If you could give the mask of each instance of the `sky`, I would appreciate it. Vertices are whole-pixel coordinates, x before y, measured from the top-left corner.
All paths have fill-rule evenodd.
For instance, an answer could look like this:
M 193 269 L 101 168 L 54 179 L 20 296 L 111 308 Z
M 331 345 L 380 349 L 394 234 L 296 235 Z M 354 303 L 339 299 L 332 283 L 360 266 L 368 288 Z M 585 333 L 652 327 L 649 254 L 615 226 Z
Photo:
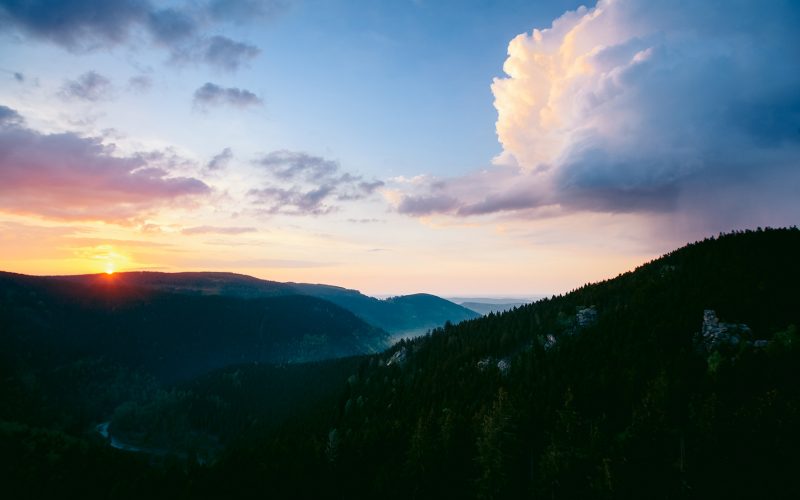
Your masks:
M 42 275 L 130 271 L 233 271 L 272 280 L 336 284 L 376 295 L 427 292 L 451 296 L 530 296 L 558 293 L 619 274 L 686 243 L 733 229 L 796 225 L 800 219 L 800 21 L 800 4 L 793 1 L 601 0 L 597 2 L 453 0 L 184 0 L 0 0 L 0 270 Z

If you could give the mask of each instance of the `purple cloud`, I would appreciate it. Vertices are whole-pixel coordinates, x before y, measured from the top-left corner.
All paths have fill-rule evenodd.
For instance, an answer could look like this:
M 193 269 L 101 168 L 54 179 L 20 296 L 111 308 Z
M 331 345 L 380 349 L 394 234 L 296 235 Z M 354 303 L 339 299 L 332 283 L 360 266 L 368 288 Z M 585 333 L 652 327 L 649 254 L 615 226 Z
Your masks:
M 25 127 L 10 108 L 0 107 L 0 115 L 13 118 L 0 120 L 0 210 L 13 213 L 36 215 L 49 218 L 69 220 L 100 220 L 108 222 L 126 223 L 161 206 L 182 202 L 193 196 L 209 194 L 210 188 L 198 179 L 186 177 L 174 177 L 156 161 L 148 161 L 149 155 L 117 156 L 113 145 L 103 144 L 100 139 L 83 137 L 71 132 L 52 134 L 42 133 Z

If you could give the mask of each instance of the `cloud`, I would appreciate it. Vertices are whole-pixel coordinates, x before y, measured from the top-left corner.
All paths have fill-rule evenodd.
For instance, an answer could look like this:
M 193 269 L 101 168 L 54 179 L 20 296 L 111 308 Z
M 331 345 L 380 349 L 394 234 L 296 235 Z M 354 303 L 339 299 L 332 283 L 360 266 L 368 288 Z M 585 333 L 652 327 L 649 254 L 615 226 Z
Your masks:
M 281 14 L 288 9 L 289 3 L 287 0 L 212 0 L 208 5 L 208 12 L 215 20 L 232 22 L 243 24 L 251 21 L 255 19 L 266 19 L 273 18 Z
M 210 188 L 200 180 L 186 177 L 173 177 L 166 166 L 158 161 L 156 156 L 144 154 L 129 156 L 117 156 L 113 145 L 102 143 L 100 139 L 83 137 L 71 132 L 51 134 L 42 133 L 25 127 L 16 111 L 0 106 L 0 210 L 12 213 L 33 215 L 62 220 L 96 220 L 119 223 L 126 223 L 161 206 L 182 202 L 194 196 L 209 194 Z
M 212 105 L 227 105 L 242 108 L 261 105 L 262 101 L 257 95 L 245 89 L 233 88 L 224 88 L 210 82 L 208 82 L 195 91 L 193 102 L 197 108 L 204 109 Z
M 253 59 L 259 55 L 261 51 L 258 47 L 245 43 L 235 41 L 223 36 L 214 36 L 209 39 L 207 43 L 202 57 L 203 61 L 213 67 L 232 72 L 237 70 L 247 61 Z
M 360 224 L 386 223 L 386 221 L 381 219 L 373 218 L 362 218 L 358 219 L 354 218 L 350 218 L 346 220 L 351 223 Z
M 399 213 L 416 216 L 424 216 L 439 212 L 448 212 L 457 206 L 458 200 L 450 196 L 442 195 L 409 195 L 404 197 L 397 207 Z
M 0 105 L 0 127 L 5 127 L 18 126 L 22 124 L 23 120 L 17 111 L 13 109 L 6 106 Z
M 258 230 L 253 227 L 230 227 L 208 226 L 197 226 L 182 229 L 180 233 L 187 235 L 210 234 L 236 235 L 255 232 Z
M 133 44 L 143 33 L 154 45 L 169 50 L 172 60 L 189 60 L 205 62 L 214 67 L 231 71 L 238 69 L 245 62 L 261 53 L 257 47 L 218 35 L 209 38 L 204 34 L 224 23 L 242 24 L 274 17 L 285 10 L 286 3 L 281 1 L 219 0 L 203 4 L 187 1 L 162 8 L 146 0 L 119 0 L 109 1 L 87 0 L 29 1 L 0 0 L 0 28 L 13 28 L 32 37 L 49 41 L 73 52 L 82 52 Z
M 59 93 L 61 97 L 66 99 L 83 100 L 93 102 L 109 98 L 112 92 L 113 88 L 111 81 L 106 77 L 94 71 L 90 71 L 81 75 L 75 80 L 68 80 L 63 84 Z
M 216 155 L 210 160 L 206 166 L 206 169 L 210 171 L 215 171 L 224 169 L 229 163 L 233 157 L 233 153 L 230 147 L 225 147 L 221 152 Z
M 338 172 L 339 168 L 338 162 L 300 152 L 296 152 L 285 150 L 280 150 L 269 153 L 255 162 L 266 167 L 271 175 L 279 179 L 286 180 L 302 179 L 311 181 L 324 178 L 328 179 Z
M 786 193 L 782 186 L 800 187 L 800 34 L 800 8 L 795 1 L 775 1 L 768 8 L 755 2 L 730 2 L 725 4 L 657 2 L 645 0 L 600 0 L 596 7 L 568 12 L 554 21 L 551 27 L 516 36 L 509 44 L 504 76 L 491 83 L 498 115 L 496 130 L 503 149 L 494 169 L 450 179 L 438 179 L 420 185 L 400 186 L 405 194 L 396 204 L 398 210 L 413 215 L 437 213 L 465 216 L 507 212 L 529 215 L 529 211 L 556 208 L 556 212 L 648 213 L 673 214 L 690 209 L 713 224 L 725 225 L 752 219 L 754 213 L 729 212 L 730 199 L 749 199 L 761 207 L 794 207 L 780 213 L 800 214 L 800 201 L 775 200 Z
M 131 28 L 145 19 L 150 6 L 147 2 L 139 0 L 117 0 L 110 2 L 91 0 L 62 0 L 54 2 L 32 1 L 0 0 L 0 26 L 13 26 L 32 36 L 50 41 L 71 50 L 89 50 L 102 46 L 116 45 L 127 40 Z
M 257 205 L 267 206 L 263 211 L 270 214 L 309 215 L 319 215 L 334 212 L 339 208 L 333 201 L 352 201 L 364 199 L 372 194 L 375 190 L 384 185 L 383 181 L 366 181 L 360 176 L 341 171 L 340 164 L 336 161 L 302 152 L 279 150 L 265 155 L 253 162 L 263 167 L 273 182 L 261 189 L 252 189 L 249 193 Z
M 142 93 L 148 91 L 152 87 L 153 83 L 152 79 L 148 76 L 144 75 L 140 75 L 132 77 L 128 80 L 128 89 L 135 92 Z
M 148 12 L 146 24 L 151 34 L 156 42 L 164 45 L 170 47 L 174 46 L 192 37 L 199 28 L 195 19 L 187 12 L 172 8 L 154 10 Z
M 316 188 L 304 191 L 296 187 L 289 188 L 269 187 L 249 190 L 248 194 L 255 200 L 255 204 L 264 207 L 262 211 L 268 214 L 303 215 L 322 215 L 336 211 L 337 207 L 325 203 L 326 199 L 334 192 L 335 187 L 331 185 L 323 185 Z

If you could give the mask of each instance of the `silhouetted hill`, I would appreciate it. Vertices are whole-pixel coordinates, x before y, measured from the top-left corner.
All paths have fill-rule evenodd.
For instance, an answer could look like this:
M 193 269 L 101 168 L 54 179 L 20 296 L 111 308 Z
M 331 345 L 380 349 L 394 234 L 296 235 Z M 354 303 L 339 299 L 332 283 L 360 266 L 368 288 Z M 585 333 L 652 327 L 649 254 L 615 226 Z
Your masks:
M 372 325 L 396 335 L 413 336 L 425 333 L 429 329 L 441 326 L 446 322 L 456 323 L 479 316 L 476 312 L 430 294 L 418 294 L 382 300 L 367 296 L 358 291 L 330 285 L 297 283 L 280 283 L 232 273 L 197 272 L 175 273 L 147 272 L 125 272 L 114 274 L 116 280 L 127 285 L 152 288 L 165 291 L 188 294 L 233 296 L 249 298 L 270 297 L 284 295 L 305 295 L 324 299 L 345 308 Z M 85 283 L 104 282 L 106 274 L 63 276 L 56 278 L 68 281 Z
M 3 344 L 13 346 L 13 353 L 31 352 L 34 357 L 46 352 L 54 364 L 84 358 L 101 357 L 134 369 L 141 369 L 163 380 L 173 380 L 192 376 L 231 364 L 247 362 L 301 362 L 377 351 L 386 347 L 386 333 L 366 324 L 351 313 L 329 302 L 309 296 L 287 295 L 247 299 L 229 295 L 193 295 L 167 292 L 132 285 L 136 280 L 120 279 L 118 275 L 95 276 L 82 280 L 67 280 L 0 273 L 0 321 Z

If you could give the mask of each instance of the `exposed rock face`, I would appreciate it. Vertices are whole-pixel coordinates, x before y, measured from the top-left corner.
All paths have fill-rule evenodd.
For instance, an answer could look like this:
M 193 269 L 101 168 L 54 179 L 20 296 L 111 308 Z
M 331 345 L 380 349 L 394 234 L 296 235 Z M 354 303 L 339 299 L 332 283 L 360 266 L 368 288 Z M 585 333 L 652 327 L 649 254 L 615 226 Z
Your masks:
M 590 306 L 583 308 L 579 309 L 576 315 L 576 321 L 579 327 L 583 328 L 589 326 L 593 324 L 597 321 L 597 311 L 594 306 Z
M 505 359 L 502 359 L 497 362 L 497 368 L 502 375 L 506 375 L 510 369 L 511 365 L 509 361 Z
M 390 366 L 395 365 L 402 366 L 405 364 L 407 355 L 407 348 L 403 347 L 393 354 L 386 363 L 386 366 Z
M 511 364 L 509 358 L 504 358 L 499 360 L 495 362 L 495 358 L 491 357 L 486 357 L 478 361 L 476 365 L 478 369 L 482 372 L 487 370 L 494 365 L 500 373 L 502 375 L 506 375 L 511 368 Z
M 714 310 L 705 310 L 703 316 L 703 323 L 701 331 L 702 340 L 706 350 L 712 350 L 724 345 L 733 346 L 738 345 L 741 340 L 743 335 L 748 335 L 752 332 L 746 324 L 737 324 L 720 322 Z
M 478 361 L 477 365 L 476 365 L 479 370 L 481 371 L 485 371 L 491 365 L 493 361 L 491 357 L 487 357 Z

